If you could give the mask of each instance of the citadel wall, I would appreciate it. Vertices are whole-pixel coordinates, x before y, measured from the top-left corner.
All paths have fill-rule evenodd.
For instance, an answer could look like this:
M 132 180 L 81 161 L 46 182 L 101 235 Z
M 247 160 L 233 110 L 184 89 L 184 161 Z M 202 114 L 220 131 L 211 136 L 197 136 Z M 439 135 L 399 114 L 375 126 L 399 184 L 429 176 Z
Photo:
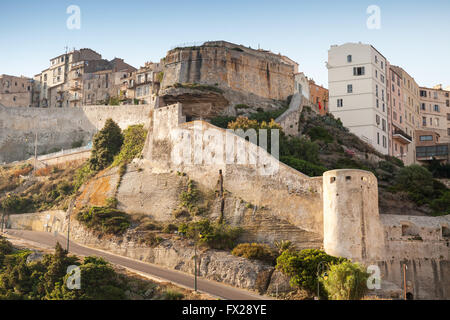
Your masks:
M 37 146 L 38 154 L 46 154 L 59 149 L 70 149 L 75 141 L 85 144 L 92 140 L 93 135 L 102 128 L 106 119 L 111 118 L 123 129 L 134 124 L 143 124 L 148 125 L 149 112 L 153 107 L 149 105 L 127 105 L 125 106 L 88 106 L 56 109 L 44 108 L 9 108 L 0 106 L 0 163 L 27 159 L 34 155 L 35 134 L 38 133 Z

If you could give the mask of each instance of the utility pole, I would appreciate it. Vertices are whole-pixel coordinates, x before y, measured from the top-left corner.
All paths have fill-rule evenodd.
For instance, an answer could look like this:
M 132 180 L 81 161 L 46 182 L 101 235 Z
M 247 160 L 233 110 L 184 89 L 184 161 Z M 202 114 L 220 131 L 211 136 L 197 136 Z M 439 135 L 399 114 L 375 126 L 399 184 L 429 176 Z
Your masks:
M 34 174 L 36 177 L 37 161 L 37 143 L 38 135 L 36 131 L 35 138 L 35 145 L 34 152 L 35 150 L 34 165 Z
M 404 286 L 404 300 L 407 300 L 407 294 L 406 290 L 407 292 L 406 278 L 406 274 L 407 266 L 405 261 L 403 265 L 403 266 Z

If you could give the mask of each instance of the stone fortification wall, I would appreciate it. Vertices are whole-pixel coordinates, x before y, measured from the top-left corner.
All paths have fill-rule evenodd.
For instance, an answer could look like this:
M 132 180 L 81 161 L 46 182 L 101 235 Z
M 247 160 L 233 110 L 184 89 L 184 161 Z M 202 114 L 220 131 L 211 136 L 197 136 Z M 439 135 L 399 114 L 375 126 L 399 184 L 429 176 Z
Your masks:
M 27 159 L 34 155 L 35 134 L 38 134 L 37 145 L 38 154 L 43 154 L 62 149 L 70 149 L 73 143 L 78 142 L 88 143 L 96 132 L 102 128 L 107 118 L 111 118 L 119 124 L 122 129 L 134 124 L 147 124 L 152 106 L 148 105 L 127 106 L 85 106 L 81 107 L 52 109 L 48 108 L 8 108 L 0 106 L 0 163 Z

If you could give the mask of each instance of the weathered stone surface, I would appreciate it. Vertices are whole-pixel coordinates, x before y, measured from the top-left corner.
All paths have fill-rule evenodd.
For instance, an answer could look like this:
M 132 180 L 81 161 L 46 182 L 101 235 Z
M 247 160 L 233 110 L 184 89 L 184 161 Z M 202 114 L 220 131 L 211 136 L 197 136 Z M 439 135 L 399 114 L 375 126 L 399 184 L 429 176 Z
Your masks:
M 284 274 L 280 271 L 279 270 L 275 270 L 272 275 L 266 294 L 273 295 L 291 292 L 297 290 L 289 285 L 290 277 Z

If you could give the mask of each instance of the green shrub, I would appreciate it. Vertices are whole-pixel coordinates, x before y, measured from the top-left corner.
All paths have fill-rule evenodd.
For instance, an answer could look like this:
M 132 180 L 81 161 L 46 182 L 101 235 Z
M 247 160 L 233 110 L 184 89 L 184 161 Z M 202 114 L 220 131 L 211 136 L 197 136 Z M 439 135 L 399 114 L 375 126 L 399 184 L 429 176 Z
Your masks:
M 301 172 L 302 173 L 312 177 L 315 176 L 322 176 L 324 172 L 328 170 L 327 168 L 319 165 L 316 165 L 307 161 L 295 158 L 291 156 L 282 156 L 281 158 L 280 156 L 280 161 L 293 168 Z
M 326 142 L 326 143 L 330 143 L 334 141 L 334 139 L 332 135 L 324 128 L 317 126 L 310 128 L 305 132 L 310 136 L 312 142 L 313 141 L 320 140 Z
M 314 249 L 306 249 L 301 251 L 285 250 L 277 259 L 277 263 L 276 268 L 290 277 L 290 282 L 291 286 L 301 288 L 313 293 L 317 290 L 318 280 L 317 274 L 319 263 L 323 262 L 330 265 L 345 261 L 346 259 L 331 256 L 320 250 Z M 322 288 L 320 291 L 323 292 Z
M 264 121 L 268 123 L 273 119 L 274 120 L 276 119 L 288 109 L 288 107 L 283 107 L 279 109 L 272 111 L 263 111 L 261 112 L 259 111 L 255 113 L 252 113 L 249 117 L 250 120 L 256 120 L 260 123 Z
M 111 197 L 106 199 L 106 207 L 114 209 L 116 209 L 118 204 L 118 199 L 114 197 Z
M 280 137 L 280 156 L 290 156 L 316 164 L 320 164 L 319 157 L 319 146 L 314 142 L 312 142 L 304 138 L 296 138 L 298 137 L 286 138 L 283 136 Z
M 228 127 L 228 123 L 232 122 L 236 120 L 236 117 L 228 116 L 219 116 L 212 118 L 210 121 L 211 124 L 218 127 L 226 129 Z
M 101 170 L 105 168 L 110 165 L 113 161 L 114 157 L 119 153 L 124 140 L 120 127 L 110 118 L 106 120 L 105 125 L 94 137 L 93 142 L 93 147 L 89 161 L 92 170 Z
M 197 222 L 183 223 L 179 226 L 178 231 L 183 234 L 188 238 L 193 239 L 197 241 L 201 244 L 205 244 L 211 248 L 218 249 L 232 249 L 236 244 L 236 242 L 242 231 L 240 228 L 235 228 L 233 227 L 215 223 L 216 224 L 211 223 L 208 219 L 204 219 Z
M 450 163 L 445 164 L 435 159 L 433 159 L 429 164 L 427 168 L 433 175 L 433 177 L 438 178 L 450 178 Z
M 184 294 L 181 293 L 177 291 L 168 289 L 169 290 L 166 290 L 162 297 L 163 300 L 180 300 L 184 298 Z
M 103 207 L 93 207 L 86 211 L 80 211 L 77 216 L 77 219 L 84 224 L 88 228 L 100 232 L 107 234 L 119 235 L 124 233 L 131 225 L 131 220 L 129 215 L 115 209 Z
M 238 245 L 233 249 L 231 253 L 236 256 L 246 258 L 252 260 L 258 260 L 272 264 L 275 263 L 276 255 L 272 249 L 268 245 L 255 243 L 243 243 Z
M 34 205 L 32 199 L 15 195 L 7 195 L 0 203 L 0 208 L 3 208 L 7 213 L 12 214 L 26 213 L 27 212 L 33 211 L 34 207 Z
M 409 197 L 415 202 L 420 205 L 427 203 L 435 196 L 434 191 L 434 182 L 432 174 L 424 167 L 419 165 L 413 165 L 402 168 L 399 172 L 396 177 L 395 182 L 395 189 L 399 191 L 403 191 L 408 193 Z
M 130 163 L 133 159 L 138 157 L 141 153 L 143 149 L 146 138 L 147 132 L 142 125 L 134 125 L 128 127 L 123 133 L 124 138 L 122 148 L 121 146 L 120 152 L 114 159 L 113 165 L 117 165 L 121 163 Z
M 81 186 L 93 176 L 96 174 L 96 171 L 91 169 L 90 163 L 88 162 L 84 165 L 75 172 L 75 175 L 73 183 L 73 187 L 75 191 L 78 191 Z
M 328 295 L 328 298 L 334 300 L 359 300 L 364 297 L 364 296 L 367 291 L 367 280 L 369 275 L 362 266 L 356 263 L 352 263 L 348 261 L 344 261 L 344 262 L 330 266 L 327 277 L 321 278 L 321 281 Z
M 233 107 L 237 110 L 240 109 L 248 109 L 251 107 L 245 104 L 238 104 Z
M 440 197 L 431 201 L 430 207 L 431 207 L 433 211 L 433 215 L 437 216 L 440 215 L 446 215 L 450 214 L 450 190 L 449 190 L 445 192 Z
M 78 148 L 82 146 L 83 144 L 83 140 L 77 140 L 79 141 L 74 141 L 71 145 L 72 148 Z

